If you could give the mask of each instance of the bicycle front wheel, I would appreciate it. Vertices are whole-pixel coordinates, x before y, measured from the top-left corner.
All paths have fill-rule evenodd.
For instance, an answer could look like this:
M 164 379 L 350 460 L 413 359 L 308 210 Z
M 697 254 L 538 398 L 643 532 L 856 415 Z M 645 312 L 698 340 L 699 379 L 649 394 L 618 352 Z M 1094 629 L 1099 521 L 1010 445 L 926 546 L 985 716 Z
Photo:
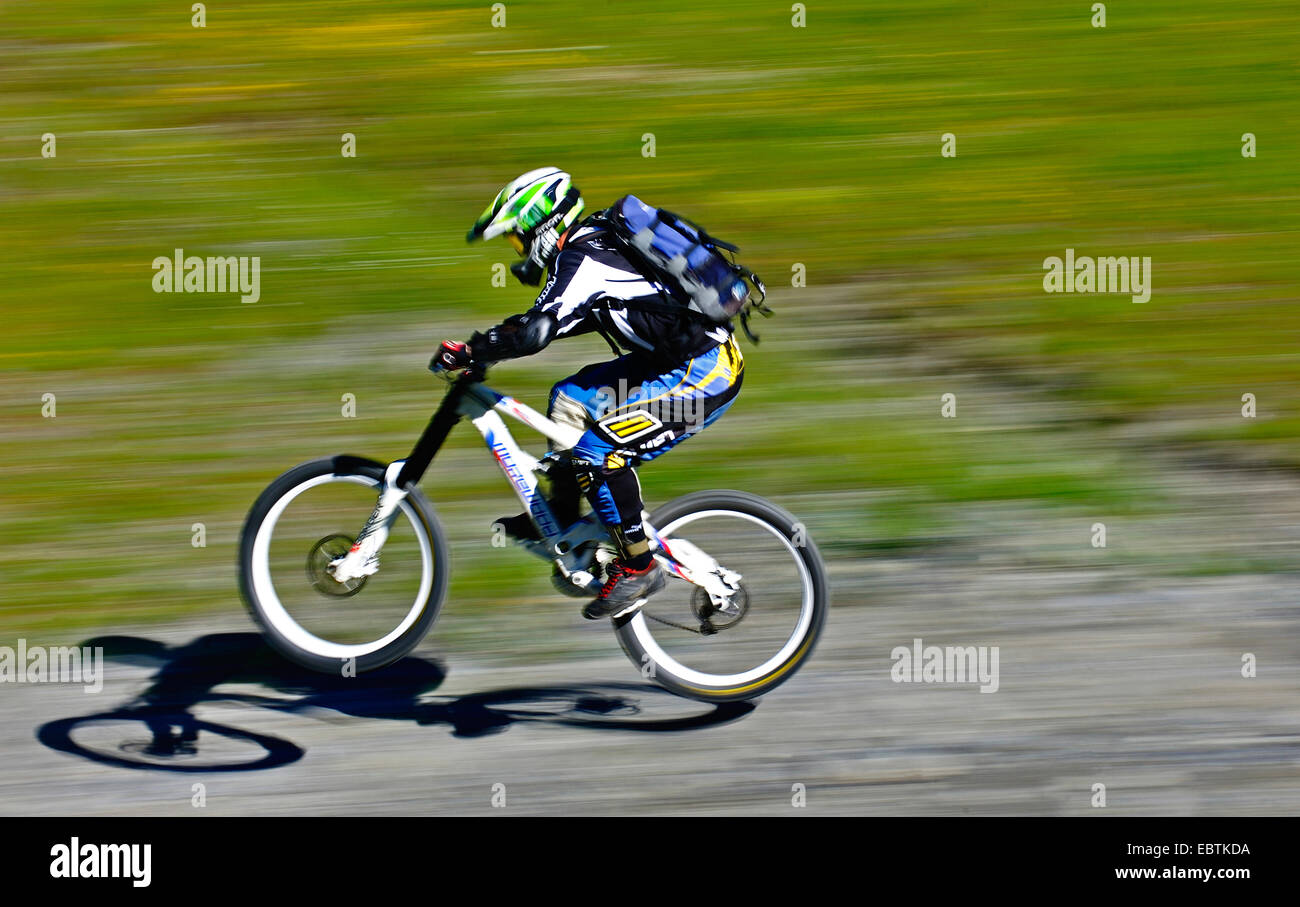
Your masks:
M 757 496 L 737 491 L 715 491 L 686 495 L 652 513 L 650 520 L 671 550 L 674 540 L 685 540 L 705 554 L 734 585 L 735 591 L 720 609 L 705 588 L 676 576 L 637 613 L 615 624 L 621 646 L 644 676 L 681 695 L 708 702 L 754 699 L 786 681 L 807 660 L 821 632 L 829 607 L 829 588 L 821 558 L 806 529 L 787 512 Z
M 339 584 L 326 569 L 333 559 L 343 556 L 375 507 L 384 472 L 383 464 L 355 457 L 341 456 L 312 461 L 290 470 L 271 483 L 254 504 L 245 524 L 240 545 L 240 579 L 244 600 L 270 645 L 289 659 L 312 670 L 331 673 L 374 670 L 401 658 L 420 642 L 436 618 L 446 589 L 448 556 L 445 539 L 428 501 L 414 487 L 400 504 L 381 553 L 379 572 Z

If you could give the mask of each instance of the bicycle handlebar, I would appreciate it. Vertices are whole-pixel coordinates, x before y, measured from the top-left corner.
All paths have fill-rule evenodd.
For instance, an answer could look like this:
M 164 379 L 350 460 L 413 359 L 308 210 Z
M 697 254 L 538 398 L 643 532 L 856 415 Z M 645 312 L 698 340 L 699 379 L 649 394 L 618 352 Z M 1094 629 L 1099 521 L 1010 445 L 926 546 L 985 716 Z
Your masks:
M 449 381 L 457 381 L 467 383 L 478 383 L 484 380 L 489 363 L 473 363 L 455 373 L 441 365 L 436 355 L 430 361 L 428 367 L 431 372 L 444 378 Z

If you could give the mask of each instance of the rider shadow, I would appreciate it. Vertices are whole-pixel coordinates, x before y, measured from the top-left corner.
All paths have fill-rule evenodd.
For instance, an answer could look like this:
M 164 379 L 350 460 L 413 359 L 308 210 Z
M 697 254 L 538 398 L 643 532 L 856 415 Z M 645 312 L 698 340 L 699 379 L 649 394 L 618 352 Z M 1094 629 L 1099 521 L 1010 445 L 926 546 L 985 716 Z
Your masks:
M 744 717 L 756 706 L 748 702 L 706 704 L 683 700 L 656 686 L 620 683 L 582 686 L 543 686 L 494 690 L 448 699 L 424 699 L 441 685 L 447 674 L 440 663 L 412 657 L 355 677 L 312 672 L 280 657 L 255 632 L 204 635 L 185 645 L 169 647 L 152 639 L 109 635 L 88 640 L 82 646 L 103 648 L 105 660 L 159 667 L 150 685 L 135 701 L 112 712 L 49 722 L 37 731 L 38 740 L 54 749 L 119 766 L 167 771 L 235 771 L 274 767 L 298 760 L 305 752 L 290 741 L 215 725 L 197 718 L 192 711 L 199 703 L 232 702 L 335 720 L 350 718 L 410 721 L 426 726 L 447 725 L 454 737 L 471 738 L 502 732 L 515 723 L 531 722 L 601 730 L 652 732 L 682 731 L 718 725 Z M 78 744 L 72 737 L 77 726 L 118 720 L 142 721 L 153 737 L 143 744 L 132 744 L 135 753 L 150 759 L 133 758 L 124 742 L 110 755 Z M 183 760 L 202 755 L 204 736 L 199 731 L 256 744 L 268 754 L 258 761 L 223 765 L 191 765 Z M 235 683 L 256 684 L 279 696 L 216 692 L 216 686 Z M 657 702 L 679 706 L 656 718 Z

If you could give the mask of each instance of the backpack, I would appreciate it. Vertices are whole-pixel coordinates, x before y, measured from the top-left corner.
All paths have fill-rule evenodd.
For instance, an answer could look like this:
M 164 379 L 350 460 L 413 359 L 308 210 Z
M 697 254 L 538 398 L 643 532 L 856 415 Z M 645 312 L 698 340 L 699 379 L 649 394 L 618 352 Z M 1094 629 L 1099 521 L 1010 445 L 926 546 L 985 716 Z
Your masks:
M 753 272 L 734 261 L 732 254 L 738 251 L 737 247 L 711 236 L 702 228 L 671 212 L 647 205 L 632 195 L 627 195 L 596 216 L 609 230 L 624 256 L 648 280 L 661 288 L 660 301 L 646 300 L 627 304 L 688 313 L 713 324 L 728 324 L 739 314 L 745 334 L 756 344 L 759 338 L 749 327 L 749 319 L 755 310 L 767 317 L 773 313 L 765 304 L 765 286 Z

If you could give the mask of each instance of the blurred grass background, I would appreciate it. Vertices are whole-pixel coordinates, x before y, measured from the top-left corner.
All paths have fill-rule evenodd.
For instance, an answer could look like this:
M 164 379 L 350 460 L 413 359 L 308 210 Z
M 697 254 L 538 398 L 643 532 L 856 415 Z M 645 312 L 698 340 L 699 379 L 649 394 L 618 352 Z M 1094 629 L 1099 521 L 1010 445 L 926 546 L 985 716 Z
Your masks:
M 6 635 L 239 609 L 233 566 L 239 527 L 256 493 L 280 471 L 314 456 L 346 451 L 387 460 L 407 453 L 442 389 L 423 368 L 436 345 L 529 307 L 529 289 L 491 286 L 491 265 L 513 260 L 506 245 L 465 246 L 464 231 L 505 181 L 538 165 L 568 168 L 593 209 L 628 191 L 689 216 L 743 247 L 742 258 L 768 281 L 777 313 L 747 357 L 746 389 L 726 420 L 642 473 L 651 504 L 703 487 L 745 487 L 804 516 L 831 562 L 949 545 L 998 512 L 1032 533 L 1034 519 L 1080 521 L 1080 535 L 1051 556 L 1095 560 L 1086 543 L 1090 521 L 1178 515 L 1184 503 L 1162 478 L 1170 452 L 1191 451 L 1205 463 L 1300 466 L 1297 328 L 1298 10 L 1292 1 L 1109 3 L 1105 29 L 1090 27 L 1090 3 L 809 2 L 806 28 L 792 28 L 790 3 L 507 3 L 505 28 L 493 28 L 491 6 L 419 2 L 210 2 L 205 29 L 191 27 L 189 4 L 68 2 L 0 5 L 0 300 L 7 340 L 0 352 L 0 630 Z M 453 601 L 484 606 L 549 596 L 545 576 L 521 554 L 488 546 L 490 520 L 517 508 L 474 432 L 463 428 L 423 483 L 454 539 Z M 1041 262 L 1070 246 L 1079 254 L 1151 256 L 1154 292 L 1145 306 L 1118 295 L 1046 295 Z M 190 255 L 260 255 L 261 301 L 243 306 L 235 295 L 154 294 L 150 261 L 180 246 Z M 608 354 L 600 340 L 586 337 L 496 370 L 491 384 L 540 407 L 552 381 Z M 1106 555 L 1174 571 L 1295 569 L 1291 551 L 1163 556 L 1157 541 Z M 957 394 L 958 418 L 939 418 L 942 393 Z M 1259 418 L 1241 418 L 1241 394 L 1257 395 Z M 957 157 L 940 156 L 940 135 L 957 135 Z M 42 394 L 56 394 L 57 418 L 41 418 Z M 342 394 L 356 394 L 357 418 L 341 418 Z M 356 135 L 357 157 L 340 156 L 340 135 Z M 205 523 L 208 547 L 191 547 L 192 524 Z M 45 132 L 57 135 L 57 157 L 40 156 Z M 1240 154 L 1245 132 L 1257 135 L 1258 157 Z M 806 267 L 807 287 L 790 286 L 795 263 Z M 656 156 L 642 156 L 643 134 L 654 133 Z

